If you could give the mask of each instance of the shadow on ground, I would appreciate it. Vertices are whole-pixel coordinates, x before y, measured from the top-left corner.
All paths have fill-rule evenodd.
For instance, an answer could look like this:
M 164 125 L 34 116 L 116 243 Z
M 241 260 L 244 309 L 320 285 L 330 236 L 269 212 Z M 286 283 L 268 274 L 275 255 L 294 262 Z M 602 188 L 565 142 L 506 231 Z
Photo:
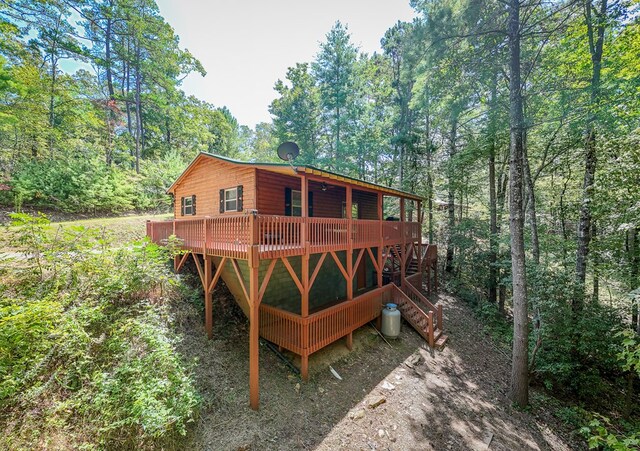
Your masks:
M 404 323 L 400 338 L 387 344 L 367 325 L 354 336 L 354 351 L 348 352 L 341 341 L 310 359 L 310 382 L 303 382 L 266 346 L 260 347 L 260 410 L 256 413 L 248 407 L 248 324 L 229 294 L 221 290 L 214 299 L 214 339 L 206 340 L 201 313 L 195 308 L 186 309 L 177 315 L 177 323 L 184 337 L 179 349 L 187 359 L 197 358 L 195 374 L 203 402 L 200 416 L 185 440 L 184 447 L 188 449 L 388 449 L 494 449 L 498 450 L 543 449 L 572 449 L 577 444 L 564 442 L 543 419 L 511 408 L 506 398 L 509 369 L 508 357 L 499 352 L 484 335 L 479 324 L 465 305 L 451 297 L 441 296 L 449 341 L 444 351 L 432 353 L 428 351 L 423 339 Z M 341 382 L 330 373 L 329 363 L 342 376 Z M 385 402 L 374 408 L 369 406 L 382 398 Z

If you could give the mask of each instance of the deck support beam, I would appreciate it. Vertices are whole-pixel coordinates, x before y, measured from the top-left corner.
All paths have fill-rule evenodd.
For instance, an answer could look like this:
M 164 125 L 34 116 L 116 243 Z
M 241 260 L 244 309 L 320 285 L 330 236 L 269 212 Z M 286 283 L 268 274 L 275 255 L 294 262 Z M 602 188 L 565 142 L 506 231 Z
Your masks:
M 308 381 L 309 378 L 308 373 L 308 367 L 309 367 L 308 363 L 309 359 L 309 355 L 305 355 L 307 354 L 301 356 L 301 366 L 300 370 L 303 381 Z
M 417 220 L 419 224 L 419 235 L 417 245 L 417 265 L 419 276 L 419 284 L 421 291 L 423 287 L 423 281 L 422 258 L 422 223 L 423 219 L 422 210 L 422 205 L 421 201 L 417 201 Z
M 307 235 L 307 224 L 303 223 L 301 227 L 301 244 L 306 249 L 301 258 L 301 316 L 306 319 L 309 314 L 309 301 L 310 287 L 313 282 L 310 278 L 309 268 L 310 260 L 310 245 Z M 309 216 L 308 189 L 308 179 L 305 173 L 301 175 L 301 203 L 302 217 L 305 218 Z M 308 381 L 308 354 L 301 356 L 301 376 L 304 381 Z M 302 344 L 304 349 L 308 348 L 309 342 L 309 326 L 307 321 L 304 321 L 302 327 Z M 315 281 L 315 273 L 313 279 Z M 321 259 L 320 264 L 323 264 Z
M 336 265 L 341 272 L 347 283 L 347 286 L 350 280 L 349 273 L 345 269 L 334 251 L 330 251 L 330 253 L 336 264 Z
M 383 276 L 382 272 L 384 267 L 383 260 L 384 239 L 383 232 L 384 230 L 382 220 L 383 222 L 383 195 L 379 192 L 377 196 L 377 207 L 379 223 L 379 237 L 380 241 L 377 250 L 377 259 L 378 265 L 377 278 L 377 283 L 378 287 L 382 287 L 383 283 Z
M 345 216 L 347 220 L 347 236 L 348 248 L 346 252 L 346 263 L 348 274 L 346 292 L 347 300 L 353 300 L 353 246 L 352 213 L 352 186 L 347 184 L 346 189 Z
M 355 264 L 353 266 L 351 273 L 351 279 L 353 283 L 353 278 L 354 278 L 358 267 L 360 263 L 365 252 L 366 248 L 361 248 L 358 253 Z
M 210 340 L 213 336 L 213 315 L 212 306 L 213 296 L 212 292 L 209 288 L 211 284 L 213 276 L 212 275 L 212 257 L 210 256 L 204 255 L 204 264 L 203 285 L 205 305 L 205 327 L 207 335 Z
M 402 288 L 405 284 L 406 272 L 405 254 L 406 252 L 406 214 L 406 209 L 405 200 L 402 196 L 400 199 L 400 215 L 402 240 L 401 243 L 402 254 L 400 257 L 400 266 L 401 264 L 400 273 L 400 281 Z
M 217 266 L 216 271 L 213 277 L 213 278 L 208 286 L 208 292 L 212 293 L 215 288 L 220 277 L 222 272 L 222 270 L 226 262 L 227 258 L 228 257 L 222 257 L 220 261 Z
M 308 287 L 310 291 L 315 281 L 320 269 L 322 266 L 325 259 L 327 255 L 326 251 L 325 253 L 322 253 L 320 258 L 319 261 L 318 261 L 309 281 Z
M 181 255 L 179 254 L 174 257 L 174 272 L 177 274 L 185 263 L 188 257 L 188 256 L 192 253 L 188 251 Z
M 249 296 L 248 296 L 250 311 L 250 327 L 249 348 L 250 360 L 249 365 L 250 405 L 253 410 L 258 410 L 259 406 L 259 309 L 260 305 L 259 292 L 259 260 L 258 258 L 259 248 L 258 244 L 251 246 L 249 262 Z

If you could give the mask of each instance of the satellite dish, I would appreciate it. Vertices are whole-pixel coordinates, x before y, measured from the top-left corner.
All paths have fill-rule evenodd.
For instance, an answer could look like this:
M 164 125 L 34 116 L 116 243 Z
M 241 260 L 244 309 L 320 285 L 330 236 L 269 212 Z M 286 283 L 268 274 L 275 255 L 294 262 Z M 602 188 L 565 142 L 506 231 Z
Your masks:
M 289 162 L 293 161 L 299 154 L 300 150 L 298 145 L 294 142 L 288 141 L 281 144 L 280 145 L 277 150 L 278 156 L 283 160 Z

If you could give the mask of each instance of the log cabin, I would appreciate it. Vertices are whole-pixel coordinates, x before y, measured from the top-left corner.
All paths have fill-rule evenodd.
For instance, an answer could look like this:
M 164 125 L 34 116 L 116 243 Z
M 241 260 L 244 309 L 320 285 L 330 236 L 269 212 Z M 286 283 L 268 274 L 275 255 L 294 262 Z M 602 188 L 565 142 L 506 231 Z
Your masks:
M 382 307 L 389 302 L 397 304 L 405 320 L 422 335 L 432 348 L 444 344 L 442 308 L 431 303 L 422 289 L 437 289 L 437 247 L 422 240 L 422 211 L 421 196 L 308 166 L 289 163 L 249 163 L 201 152 L 170 187 L 167 192 L 174 198 L 174 220 L 147 222 L 147 234 L 154 243 L 166 244 L 174 235 L 183 251 L 175 257 L 175 270 L 179 272 L 189 257 L 193 259 L 202 283 L 205 301 L 205 330 L 210 338 L 213 333 L 213 296 L 216 285 L 222 279 L 249 320 L 250 375 L 250 406 L 256 410 L 259 404 L 258 354 L 260 337 L 299 356 L 302 380 L 308 380 L 309 355 L 342 338 L 350 350 L 354 330 L 380 318 Z

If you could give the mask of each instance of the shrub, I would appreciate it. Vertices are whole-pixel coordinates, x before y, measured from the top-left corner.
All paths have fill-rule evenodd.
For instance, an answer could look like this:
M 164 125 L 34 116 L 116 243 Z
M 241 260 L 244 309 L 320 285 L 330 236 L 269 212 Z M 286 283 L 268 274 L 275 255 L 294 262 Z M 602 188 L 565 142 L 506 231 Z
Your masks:
M 604 388 L 604 376 L 611 376 L 611 369 L 618 367 L 616 354 L 619 348 L 620 339 L 615 337 L 621 327 L 622 322 L 617 311 L 609 307 L 595 303 L 587 303 L 579 315 L 574 314 L 569 301 L 574 293 L 573 276 L 570 271 L 538 267 L 530 270 L 530 300 L 534 326 L 530 339 L 530 348 L 535 349 L 539 339 L 541 344 L 536 354 L 535 375 L 548 388 L 564 394 L 576 395 L 583 399 L 595 399 L 601 396 Z
M 63 431 L 68 448 L 99 446 L 113 448 L 155 447 L 177 435 L 183 434 L 196 413 L 199 400 L 188 366 L 177 352 L 175 346 L 179 338 L 172 330 L 169 298 L 176 294 L 176 282 L 167 265 L 168 252 L 146 240 L 114 248 L 103 231 L 78 228 L 53 238 L 45 218 L 15 215 L 14 243 L 21 245 L 26 258 L 17 261 L 12 284 L 6 284 L 0 299 L 0 421 L 6 433 L 0 438 L 0 448 L 28 448 L 37 443 L 42 447 L 60 447 L 46 441 L 58 431 Z
M 96 158 L 88 158 L 79 152 L 64 159 L 38 160 L 29 159 L 18 162 L 12 174 L 10 195 L 5 192 L 0 192 L 0 201 L 19 210 L 24 206 L 56 209 L 68 212 L 104 212 L 115 213 L 132 210 L 148 210 L 167 211 L 170 207 L 171 201 L 165 191 L 184 169 L 185 163 L 179 153 L 171 152 L 161 159 L 145 161 L 140 174 L 121 166 L 105 164 L 103 160 Z

